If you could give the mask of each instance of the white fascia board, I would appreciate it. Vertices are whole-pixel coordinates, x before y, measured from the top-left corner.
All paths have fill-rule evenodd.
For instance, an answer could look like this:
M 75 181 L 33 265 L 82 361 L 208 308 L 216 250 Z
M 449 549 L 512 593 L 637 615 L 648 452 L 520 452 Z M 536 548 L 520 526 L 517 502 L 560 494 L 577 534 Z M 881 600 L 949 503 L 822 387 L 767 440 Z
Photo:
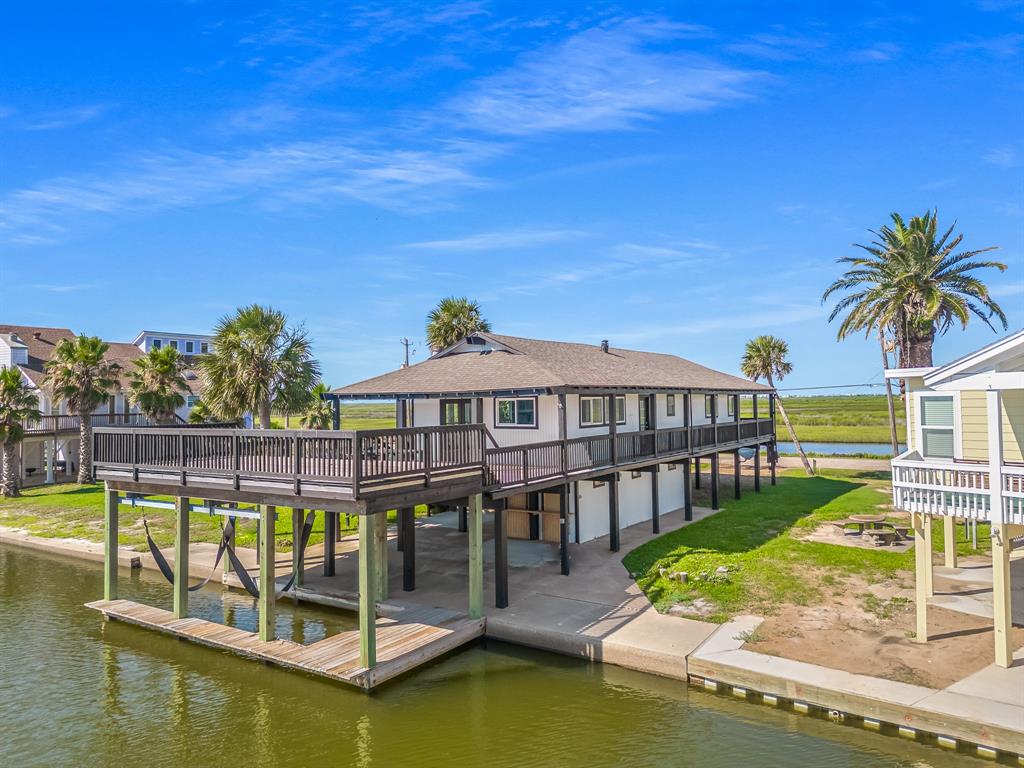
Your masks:
M 907 368 L 887 369 L 884 373 L 886 379 L 924 378 L 937 369 L 933 367 L 919 367 L 917 368 Z
M 974 366 L 980 365 L 1015 351 L 1024 349 L 1024 331 L 1019 331 L 1003 339 L 997 341 L 946 365 L 936 368 L 926 376 L 926 385 L 933 386 L 947 379 L 961 373 Z
M 976 391 L 999 390 L 1011 390 L 1024 389 L 1024 372 L 997 372 L 993 371 L 974 374 L 945 380 L 931 387 L 937 391 Z

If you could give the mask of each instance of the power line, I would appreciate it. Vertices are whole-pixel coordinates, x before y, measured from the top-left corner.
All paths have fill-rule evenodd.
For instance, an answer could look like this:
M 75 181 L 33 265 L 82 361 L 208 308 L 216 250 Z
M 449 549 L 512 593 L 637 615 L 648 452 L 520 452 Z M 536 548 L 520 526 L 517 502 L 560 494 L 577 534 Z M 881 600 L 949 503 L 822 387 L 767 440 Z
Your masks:
M 814 390 L 848 388 L 869 387 L 881 387 L 885 384 L 880 382 L 871 383 L 870 383 L 817 386 L 807 387 L 775 388 L 778 392 Z

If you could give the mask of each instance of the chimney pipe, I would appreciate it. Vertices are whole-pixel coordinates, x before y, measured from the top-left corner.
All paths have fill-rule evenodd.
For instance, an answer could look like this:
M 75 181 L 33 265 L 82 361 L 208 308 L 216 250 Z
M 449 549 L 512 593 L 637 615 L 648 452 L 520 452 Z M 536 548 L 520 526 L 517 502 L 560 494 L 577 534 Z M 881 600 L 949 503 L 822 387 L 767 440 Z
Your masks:
M 607 340 L 602 340 L 601 343 L 601 349 L 604 353 L 608 353 L 609 351 L 609 341 Z

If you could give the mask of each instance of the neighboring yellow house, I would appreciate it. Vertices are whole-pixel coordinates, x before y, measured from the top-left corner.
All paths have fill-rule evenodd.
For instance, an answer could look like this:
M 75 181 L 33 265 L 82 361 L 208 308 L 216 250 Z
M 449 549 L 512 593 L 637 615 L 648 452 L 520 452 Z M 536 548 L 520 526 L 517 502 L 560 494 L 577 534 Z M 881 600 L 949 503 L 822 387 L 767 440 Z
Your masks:
M 1024 534 L 1024 331 L 1020 331 L 939 368 L 889 369 L 886 378 L 905 380 L 908 449 L 892 461 L 894 506 L 912 513 L 917 555 L 917 632 L 919 641 L 927 641 L 927 598 L 931 595 L 932 571 L 929 542 L 932 517 L 943 517 L 945 565 L 956 567 L 955 526 L 957 518 L 991 523 L 996 663 L 1007 668 L 1012 661 L 1009 558 L 1013 539 Z

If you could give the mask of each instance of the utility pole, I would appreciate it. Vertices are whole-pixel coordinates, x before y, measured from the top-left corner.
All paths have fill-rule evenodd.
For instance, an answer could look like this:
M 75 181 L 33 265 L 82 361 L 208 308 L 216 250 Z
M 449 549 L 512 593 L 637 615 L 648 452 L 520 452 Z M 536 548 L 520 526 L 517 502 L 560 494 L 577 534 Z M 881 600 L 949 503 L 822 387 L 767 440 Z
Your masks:
M 400 342 L 404 348 L 404 362 L 401 368 L 408 368 L 410 364 L 410 347 L 414 343 L 407 338 L 403 338 Z
M 890 433 L 893 458 L 899 455 L 899 447 L 894 405 L 894 400 L 891 379 L 884 375 L 888 367 L 888 362 L 887 345 L 885 337 L 884 329 L 880 328 L 879 335 L 883 364 L 883 376 L 885 381 L 888 413 L 890 425 Z

